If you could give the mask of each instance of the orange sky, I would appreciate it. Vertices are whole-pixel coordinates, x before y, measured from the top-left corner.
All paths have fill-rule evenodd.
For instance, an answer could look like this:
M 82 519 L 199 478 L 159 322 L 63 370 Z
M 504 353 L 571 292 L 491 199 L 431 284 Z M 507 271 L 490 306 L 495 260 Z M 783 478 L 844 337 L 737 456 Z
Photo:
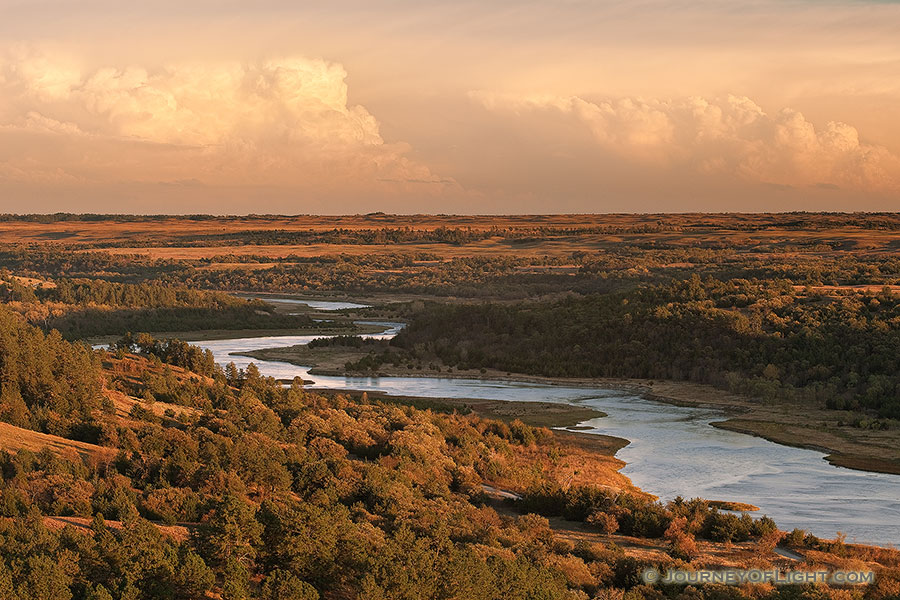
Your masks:
M 688 2 L 559 0 L 555 2 L 341 1 L 324 3 L 159 0 L 137 8 L 106 0 L 0 0 L 0 212 L 173 212 L 256 213 L 437 212 L 451 213 L 790 210 L 900 210 L 900 4 L 893 2 L 833 1 Z

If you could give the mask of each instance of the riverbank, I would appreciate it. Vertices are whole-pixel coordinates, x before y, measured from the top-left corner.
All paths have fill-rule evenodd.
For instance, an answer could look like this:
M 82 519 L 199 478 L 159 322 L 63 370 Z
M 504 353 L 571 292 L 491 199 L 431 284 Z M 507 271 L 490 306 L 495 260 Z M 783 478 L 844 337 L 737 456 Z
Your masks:
M 789 404 L 768 403 L 706 385 L 685 382 L 615 378 L 562 378 L 517 374 L 489 369 L 456 370 L 437 364 L 392 364 L 385 362 L 374 371 L 366 374 L 388 377 L 437 377 L 455 379 L 474 379 L 619 389 L 657 401 L 677 405 L 719 409 L 725 413 L 723 420 L 711 424 L 716 427 L 763 438 L 779 444 L 821 451 L 830 464 L 864 471 L 900 474 L 900 429 L 877 430 L 854 427 L 851 423 L 861 415 L 850 411 L 829 410 L 814 403 L 793 401 Z M 310 375 L 342 376 L 348 374 L 345 364 L 355 362 L 369 354 L 369 348 L 332 347 L 312 348 L 301 345 L 281 348 L 269 348 L 246 353 L 250 357 L 262 360 L 272 360 L 310 367 Z M 386 346 L 374 348 L 377 353 L 383 350 Z
M 606 380 L 611 385 L 617 385 L 655 400 L 679 405 L 716 408 L 725 411 L 728 419 L 710 424 L 719 428 L 760 437 L 784 445 L 821 451 L 826 454 L 825 459 L 833 465 L 864 471 L 895 474 L 900 474 L 900 429 L 877 430 L 860 428 L 850 424 L 861 415 L 857 412 L 830 410 L 812 402 L 793 401 L 790 405 L 782 405 L 735 394 L 706 385 L 683 382 L 636 380 Z
M 156 339 L 177 339 L 188 342 L 197 342 L 238 338 L 254 338 L 284 336 L 302 336 L 306 335 L 326 337 L 338 335 L 369 335 L 383 332 L 385 327 L 376 325 L 335 322 L 333 326 L 328 325 L 313 327 L 270 329 L 220 329 L 158 332 L 146 331 Z M 107 335 L 87 338 L 81 340 L 91 345 L 104 345 L 113 344 L 122 338 L 118 335 Z

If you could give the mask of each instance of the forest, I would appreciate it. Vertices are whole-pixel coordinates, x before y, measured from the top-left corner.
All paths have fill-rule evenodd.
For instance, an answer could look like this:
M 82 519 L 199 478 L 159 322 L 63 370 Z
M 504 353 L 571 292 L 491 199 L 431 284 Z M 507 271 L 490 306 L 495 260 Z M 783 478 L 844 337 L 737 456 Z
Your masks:
M 40 329 L 27 325 L 21 318 L 4 307 L 0 307 L 0 419 L 13 425 L 57 435 L 91 441 L 98 435 L 96 412 L 112 408 L 102 400 L 99 361 L 91 350 L 79 344 L 68 343 L 55 331 L 45 335 Z
M 0 452 L 0 595 L 11 600 L 185 599 L 202 598 L 285 600 L 328 598 L 508 598 L 512 599 L 663 598 L 746 598 L 745 589 L 721 587 L 655 589 L 640 583 L 641 563 L 612 543 L 571 542 L 557 536 L 546 518 L 562 515 L 608 536 L 616 533 L 662 540 L 669 556 L 652 564 L 663 569 L 698 557 L 701 540 L 735 543 L 751 540 L 760 549 L 771 547 L 781 537 L 772 521 L 721 513 L 701 499 L 660 504 L 639 493 L 616 493 L 590 484 L 561 482 L 553 473 L 565 448 L 547 429 L 370 400 L 365 396 L 322 395 L 304 390 L 299 381 L 286 388 L 250 369 L 195 373 L 170 363 L 186 364 L 184 346 L 150 339 L 123 340 L 115 352 L 96 355 L 53 334 L 49 337 L 4 309 L 0 355 L 4 398 L 19 398 L 20 416 L 2 415 L 19 426 L 81 440 L 85 424 L 96 430 L 94 451 L 84 455 L 24 450 Z M 856 549 L 797 531 L 788 540 L 796 547 L 852 556 Z M 524 499 L 510 506 L 493 505 L 485 496 L 482 481 L 519 488 Z M 827 590 L 795 586 L 767 589 L 764 598 L 826 598 Z M 885 598 L 900 577 L 900 556 L 867 593 L 870 598 Z M 47 404 L 46 397 L 67 401 Z
M 505 371 L 561 377 L 619 377 L 684 380 L 707 383 L 766 400 L 788 403 L 797 398 L 812 398 L 832 408 L 869 409 L 886 418 L 900 419 L 900 296 L 887 287 L 879 292 L 832 294 L 794 289 L 789 281 L 736 279 L 725 281 L 694 276 L 685 280 L 616 294 L 592 295 L 548 303 L 455 305 L 433 304 L 415 315 L 392 343 L 417 354 L 422 362 L 436 357 L 451 366 L 466 369 L 487 367 Z
M 25 285 L 8 272 L 0 272 L 0 301 L 21 314 L 30 322 L 42 326 L 46 331 L 55 330 L 68 339 L 80 339 L 94 336 L 117 335 L 141 331 L 165 332 L 222 329 L 253 329 L 322 328 L 307 316 L 276 313 L 271 305 L 259 300 L 245 300 L 223 292 L 198 290 L 181 285 L 167 285 L 159 283 L 119 283 L 96 279 L 78 279 L 60 278 L 43 281 L 37 285 Z

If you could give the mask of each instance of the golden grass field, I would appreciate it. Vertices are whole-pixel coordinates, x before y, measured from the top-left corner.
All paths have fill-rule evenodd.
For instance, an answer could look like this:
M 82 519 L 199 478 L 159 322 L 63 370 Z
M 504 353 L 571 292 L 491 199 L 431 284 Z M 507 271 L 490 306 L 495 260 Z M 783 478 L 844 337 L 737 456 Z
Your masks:
M 826 255 L 850 252 L 887 253 L 900 251 L 900 235 L 896 232 L 900 217 L 880 214 L 877 218 L 896 227 L 880 229 L 846 224 L 847 215 L 756 215 L 746 214 L 473 216 L 377 215 L 268 217 L 225 217 L 218 219 L 157 218 L 140 221 L 120 219 L 42 223 L 19 221 L 0 221 L 0 242 L 15 244 L 59 244 L 71 247 L 126 243 L 134 247 L 107 248 L 108 252 L 174 259 L 202 259 L 227 254 L 281 258 L 293 255 L 300 257 L 343 254 L 355 255 L 394 252 L 412 253 L 425 252 L 441 254 L 447 258 L 486 255 L 564 255 L 570 252 L 600 250 L 612 244 L 639 244 L 652 241 L 656 244 L 689 247 L 709 243 L 741 249 L 741 255 L 774 253 L 789 258 L 797 245 Z M 241 244 L 182 247 L 185 240 L 258 231 L 305 232 L 354 231 L 388 229 L 432 230 L 439 228 L 466 228 L 478 232 L 494 229 L 518 231 L 521 239 L 503 239 L 498 236 L 458 246 L 440 243 L 267 245 Z
M 19 450 L 26 450 L 37 453 L 45 449 L 66 457 L 92 460 L 106 458 L 111 459 L 115 453 L 113 450 L 92 444 L 68 439 L 57 436 L 20 428 L 0 421 L 0 450 L 15 452 Z

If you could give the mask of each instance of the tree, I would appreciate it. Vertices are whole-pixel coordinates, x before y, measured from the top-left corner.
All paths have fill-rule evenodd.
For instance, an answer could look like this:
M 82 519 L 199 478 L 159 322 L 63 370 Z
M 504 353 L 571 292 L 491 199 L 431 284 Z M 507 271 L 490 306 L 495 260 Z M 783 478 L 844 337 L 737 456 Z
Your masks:
M 114 600 L 113 597 L 103 585 L 99 584 L 90 587 L 87 591 L 85 596 L 85 600 Z
M 201 557 L 192 551 L 188 550 L 183 553 L 175 576 L 176 598 L 187 600 L 205 597 L 206 592 L 211 588 L 215 581 L 214 573 L 205 563 Z
M 250 574 L 247 568 L 240 561 L 233 557 L 229 557 L 225 563 L 223 573 L 222 600 L 247 600 L 250 596 Z
M 276 569 L 270 573 L 266 579 L 262 589 L 262 600 L 318 600 L 319 595 L 315 588 L 308 583 L 303 581 L 286 570 Z
M 230 559 L 243 563 L 252 561 L 256 554 L 255 547 L 259 542 L 262 528 L 255 518 L 256 511 L 252 506 L 228 492 L 214 508 L 210 516 L 197 530 L 198 546 L 206 561 L 216 565 L 225 565 Z
M 15 588 L 21 600 L 40 600 L 47 599 L 70 600 L 72 596 L 70 589 L 72 582 L 71 576 L 66 572 L 65 565 L 53 560 L 48 555 L 33 555 L 25 560 L 26 574 L 23 582 Z

